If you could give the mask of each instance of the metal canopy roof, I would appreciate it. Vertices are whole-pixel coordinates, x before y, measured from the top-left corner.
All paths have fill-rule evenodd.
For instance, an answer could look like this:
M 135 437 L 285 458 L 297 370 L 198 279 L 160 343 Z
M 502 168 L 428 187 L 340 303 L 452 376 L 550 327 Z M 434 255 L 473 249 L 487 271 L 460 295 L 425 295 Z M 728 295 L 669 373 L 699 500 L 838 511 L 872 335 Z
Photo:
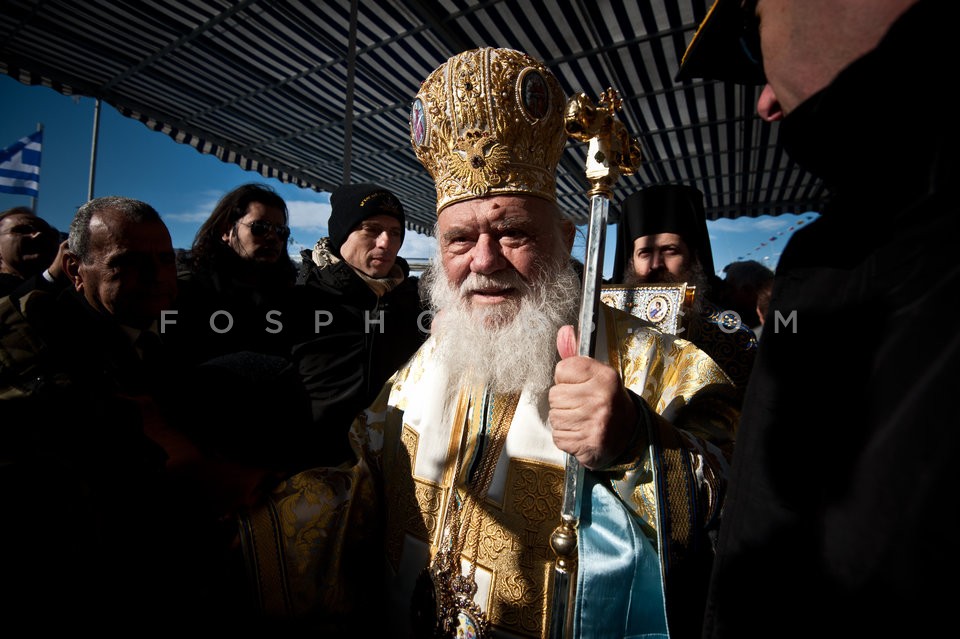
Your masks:
M 624 102 L 619 117 L 641 142 L 644 157 L 638 173 L 620 180 L 614 202 L 649 184 L 678 182 L 695 185 L 705 193 L 709 219 L 819 210 L 826 193 L 821 183 L 793 163 L 777 146 L 777 126 L 763 123 L 754 112 L 759 88 L 700 81 L 674 83 L 680 56 L 711 0 L 360 0 L 293 1 L 271 0 L 150 0 L 139 2 L 101 0 L 5 0 L 0 7 L 0 70 L 24 83 L 45 85 L 64 93 L 95 97 L 183 143 L 266 176 L 328 192 L 344 181 L 381 183 L 402 197 L 411 229 L 431 234 L 436 215 L 433 183 L 412 152 L 408 131 L 408 110 L 421 81 L 450 55 L 479 46 L 514 47 L 542 60 L 557 75 L 567 95 L 583 91 L 595 101 L 607 86 L 617 89 Z M 585 144 L 569 141 L 558 175 L 560 206 L 580 224 L 588 218 L 584 172 Z

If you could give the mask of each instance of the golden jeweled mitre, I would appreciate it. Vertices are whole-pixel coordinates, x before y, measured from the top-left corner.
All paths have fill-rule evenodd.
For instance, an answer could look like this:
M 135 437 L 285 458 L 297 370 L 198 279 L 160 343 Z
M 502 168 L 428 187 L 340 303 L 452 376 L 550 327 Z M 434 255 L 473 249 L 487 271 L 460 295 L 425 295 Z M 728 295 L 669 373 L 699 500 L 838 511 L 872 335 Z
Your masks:
M 452 203 L 486 195 L 507 194 L 530 194 L 552 201 L 556 201 L 556 168 L 566 143 L 563 115 L 566 100 L 556 78 L 542 63 L 519 51 L 499 48 L 481 48 L 458 54 L 433 71 L 423 83 L 412 105 L 410 119 L 412 145 L 418 158 L 434 179 L 437 192 L 437 213 Z

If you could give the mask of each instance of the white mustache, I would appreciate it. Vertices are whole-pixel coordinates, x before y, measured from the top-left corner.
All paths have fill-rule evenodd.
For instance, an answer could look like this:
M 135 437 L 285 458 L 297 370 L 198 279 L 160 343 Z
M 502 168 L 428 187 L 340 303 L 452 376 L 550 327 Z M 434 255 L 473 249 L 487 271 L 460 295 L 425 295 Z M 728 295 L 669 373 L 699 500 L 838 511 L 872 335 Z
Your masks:
M 529 289 L 529 284 L 515 271 L 504 271 L 490 275 L 486 275 L 478 273 L 471 273 L 467 277 L 459 286 L 459 292 L 462 297 L 467 295 L 473 292 L 482 290 L 515 288 L 525 294 Z

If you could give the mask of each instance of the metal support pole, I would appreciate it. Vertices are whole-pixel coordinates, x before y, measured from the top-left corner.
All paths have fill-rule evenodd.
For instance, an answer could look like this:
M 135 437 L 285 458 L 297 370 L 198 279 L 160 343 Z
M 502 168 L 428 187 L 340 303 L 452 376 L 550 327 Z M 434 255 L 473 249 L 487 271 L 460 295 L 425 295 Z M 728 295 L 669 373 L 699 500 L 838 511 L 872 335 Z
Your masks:
M 98 97 L 95 101 L 91 149 L 88 189 L 88 201 L 94 199 L 94 189 L 96 166 L 96 160 L 98 145 L 99 127 L 100 121 L 101 101 Z

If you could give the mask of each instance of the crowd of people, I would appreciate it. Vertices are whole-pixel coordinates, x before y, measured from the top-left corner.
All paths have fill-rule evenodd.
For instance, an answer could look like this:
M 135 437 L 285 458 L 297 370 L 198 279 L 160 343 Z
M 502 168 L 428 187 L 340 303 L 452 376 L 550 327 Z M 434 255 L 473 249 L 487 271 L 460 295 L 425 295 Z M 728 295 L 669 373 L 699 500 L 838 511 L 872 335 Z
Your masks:
M 958 371 L 956 320 L 943 307 L 960 283 L 948 246 L 960 221 L 947 195 L 957 174 L 954 121 L 924 115 L 920 91 L 945 98 L 944 73 L 956 6 L 931 0 L 809 2 L 717 0 L 686 50 L 678 76 L 763 84 L 757 112 L 780 125 L 786 151 L 829 184 L 832 198 L 814 223 L 793 235 L 774 272 L 753 261 L 732 263 L 715 276 L 701 192 L 692 185 L 652 184 L 622 199 L 614 280 L 628 287 L 685 282 L 696 291 L 693 311 L 675 335 L 621 310 L 599 306 L 595 356 L 580 355 L 577 330 L 582 270 L 570 254 L 576 230 L 557 205 L 556 170 L 566 143 L 564 94 L 549 67 L 519 50 L 485 47 L 456 53 L 427 76 L 413 95 L 409 142 L 436 187 L 436 255 L 420 279 L 398 255 L 406 229 L 403 202 L 380 184 L 346 184 L 332 192 L 329 231 L 296 265 L 288 255 L 289 217 L 285 201 L 265 184 L 245 184 L 224 195 L 199 230 L 187 259 L 178 261 L 162 216 L 148 203 L 121 196 L 95 198 L 78 209 L 65 239 L 28 208 L 0 212 L 0 494 L 6 513 L 0 534 L 6 616 L 53 630 L 252 632 L 311 632 L 322 636 L 527 637 L 579 637 L 927 636 L 949 626 L 954 553 L 949 551 L 953 434 L 951 393 Z M 582 496 L 574 519 L 576 563 L 570 585 L 555 576 L 564 492 L 575 484 Z M 850 118 L 850 104 L 870 106 Z
M 265 184 L 245 184 L 224 195 L 196 236 L 189 258 L 179 264 L 164 220 L 148 203 L 124 197 L 99 197 L 78 208 L 65 243 L 43 219 L 20 207 L 0 214 L 0 263 L 6 295 L 0 302 L 0 414 L 2 418 L 2 493 L 16 518 L 3 526 L 1 545 L 13 609 L 32 614 L 53 600 L 75 622 L 123 626 L 133 619 L 154 618 L 172 628 L 190 619 L 222 627 L 222 620 L 256 621 L 254 591 L 248 587 L 240 538 L 241 514 L 258 504 L 282 480 L 312 466 L 335 466 L 351 458 L 346 429 L 392 372 L 414 353 L 429 332 L 429 316 L 424 316 L 416 281 L 399 255 L 405 211 L 392 193 L 374 185 L 347 185 L 333 194 L 330 228 L 335 243 L 328 257 L 340 265 L 324 289 L 319 280 L 297 285 L 297 270 L 287 253 L 288 219 L 285 201 Z

